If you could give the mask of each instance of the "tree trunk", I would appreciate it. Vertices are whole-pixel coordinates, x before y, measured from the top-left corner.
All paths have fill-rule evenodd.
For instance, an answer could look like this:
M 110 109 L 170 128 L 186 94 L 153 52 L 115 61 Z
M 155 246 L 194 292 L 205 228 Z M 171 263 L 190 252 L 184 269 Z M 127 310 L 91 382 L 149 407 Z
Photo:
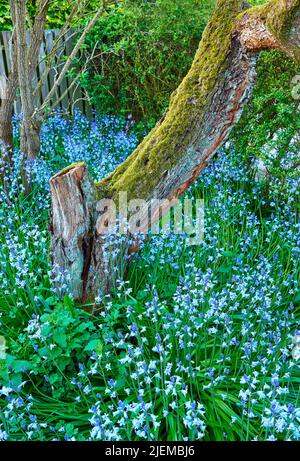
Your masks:
M 97 207 L 97 190 L 93 181 L 87 170 L 86 166 L 83 162 L 72 165 L 56 175 L 51 180 L 52 212 L 52 221 L 50 229 L 52 235 L 51 246 L 52 257 L 54 262 L 54 271 L 61 294 L 71 292 L 75 299 L 85 300 L 91 295 L 105 294 L 110 291 L 115 281 L 120 260 L 124 259 L 127 249 L 122 242 L 109 242 L 102 233 L 99 225 Z
M 112 271 L 106 265 L 113 248 L 106 249 L 98 227 L 99 217 L 96 202 L 101 199 L 114 199 L 117 203 L 119 194 L 126 192 L 129 199 L 144 199 L 147 203 L 141 221 L 147 220 L 149 205 L 152 199 L 167 200 L 170 205 L 188 188 L 210 161 L 214 154 L 227 138 L 248 99 L 255 81 L 255 64 L 258 51 L 274 48 L 286 51 L 295 58 L 299 60 L 300 0 L 274 0 L 266 5 L 245 10 L 245 3 L 241 0 L 218 0 L 214 13 L 205 30 L 191 69 L 171 98 L 169 110 L 131 156 L 107 178 L 96 184 L 91 183 L 85 164 L 74 165 L 55 176 L 51 181 L 53 219 L 52 234 L 52 255 L 54 267 L 68 275 L 69 279 L 65 289 L 77 299 L 98 294 L 99 288 L 108 292 L 113 282 Z M 156 210 L 151 209 L 153 221 L 161 215 L 158 204 Z M 76 192 L 69 186 L 70 178 L 76 178 Z
M 13 106 L 14 96 L 12 100 L 8 99 L 3 99 L 0 110 L 0 140 L 2 141 L 4 148 L 3 157 L 5 161 L 9 163 L 11 162 L 11 158 L 13 146 L 13 129 L 12 120 L 13 110 Z

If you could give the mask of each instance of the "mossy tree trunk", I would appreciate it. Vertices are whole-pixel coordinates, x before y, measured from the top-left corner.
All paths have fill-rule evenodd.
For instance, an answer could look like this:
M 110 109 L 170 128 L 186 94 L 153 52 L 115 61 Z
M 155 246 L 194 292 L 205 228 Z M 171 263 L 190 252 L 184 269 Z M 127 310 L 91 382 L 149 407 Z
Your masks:
M 99 290 L 108 291 L 112 283 L 112 269 L 108 267 L 102 240 L 96 225 L 99 216 L 96 209 L 97 198 L 117 199 L 119 192 L 126 192 L 128 199 L 144 199 L 149 203 L 153 198 L 163 200 L 167 198 L 171 204 L 186 190 L 208 164 L 215 153 L 228 137 L 251 93 L 255 80 L 255 65 L 258 54 L 261 50 L 276 48 L 299 60 L 300 26 L 300 0 L 274 0 L 262 6 L 250 8 L 241 0 L 218 0 L 215 10 L 205 30 L 190 71 L 172 95 L 168 111 L 130 157 L 108 177 L 96 184 L 91 181 L 86 166 L 82 163 L 71 166 L 54 177 L 51 182 L 53 217 L 52 228 L 52 257 L 55 269 L 67 274 L 66 290 L 78 299 L 96 295 Z M 157 220 L 160 214 L 158 209 L 153 215 Z

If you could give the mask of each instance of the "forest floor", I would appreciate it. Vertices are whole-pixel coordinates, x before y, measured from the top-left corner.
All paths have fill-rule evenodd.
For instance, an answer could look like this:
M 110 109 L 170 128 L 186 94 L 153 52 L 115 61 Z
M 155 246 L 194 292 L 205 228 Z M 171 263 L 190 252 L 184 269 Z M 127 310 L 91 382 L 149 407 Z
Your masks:
M 51 118 L 43 127 L 41 157 L 28 165 L 34 189 L 25 198 L 20 173 L 22 161 L 20 154 L 15 151 L 13 169 L 7 173 L 8 190 L 0 189 L 0 366 L 0 440 L 279 440 L 300 440 L 300 366 L 300 291 L 299 287 L 300 251 L 300 178 L 296 176 L 257 178 L 254 160 L 246 159 L 227 144 L 187 193 L 188 197 L 204 199 L 205 208 L 205 228 L 203 244 L 195 246 L 188 245 L 185 236 L 166 234 L 152 236 L 135 257 L 125 279 L 120 278 L 111 296 L 98 296 L 93 315 L 75 305 L 69 295 L 60 300 L 51 287 L 48 225 L 50 208 L 49 177 L 74 161 L 85 160 L 95 180 L 103 178 L 134 150 L 140 136 L 131 121 L 115 117 L 101 116 L 91 126 L 79 113 L 72 122 L 58 116 Z

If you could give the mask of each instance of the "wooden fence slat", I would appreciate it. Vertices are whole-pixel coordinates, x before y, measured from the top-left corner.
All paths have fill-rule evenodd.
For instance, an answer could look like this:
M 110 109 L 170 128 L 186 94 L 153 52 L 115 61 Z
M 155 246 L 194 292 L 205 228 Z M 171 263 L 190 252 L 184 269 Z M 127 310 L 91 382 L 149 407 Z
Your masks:
M 63 62 L 62 64 L 62 59 L 64 52 L 64 48 L 63 41 L 61 40 L 58 45 L 58 47 L 57 51 L 55 55 L 55 67 L 54 84 L 62 68 Z M 63 95 L 62 94 L 61 89 L 62 91 L 61 84 L 57 89 L 56 93 L 59 98 Z M 56 41 L 59 31 L 54 29 L 53 34 L 53 40 Z M 63 103 L 61 99 L 58 108 L 60 109 L 59 110 L 63 112 L 64 110 Z
M 69 94 L 68 90 L 69 84 L 68 78 L 69 77 L 65 76 L 60 85 L 60 94 L 62 95 L 66 94 L 65 95 L 61 102 L 62 107 L 64 112 L 69 112 L 70 101 L 69 100 Z M 64 36 L 62 40 L 63 46 L 63 51 L 60 62 L 61 60 L 60 70 L 63 68 L 65 57 L 67 53 L 65 37 Z
M 38 80 L 43 75 L 46 68 L 45 58 L 46 52 L 45 48 L 44 41 L 43 41 L 40 48 L 39 55 L 39 63 L 37 69 Z M 48 83 L 48 79 L 45 79 L 42 86 L 39 96 L 40 102 L 41 103 L 45 100 L 50 89 Z

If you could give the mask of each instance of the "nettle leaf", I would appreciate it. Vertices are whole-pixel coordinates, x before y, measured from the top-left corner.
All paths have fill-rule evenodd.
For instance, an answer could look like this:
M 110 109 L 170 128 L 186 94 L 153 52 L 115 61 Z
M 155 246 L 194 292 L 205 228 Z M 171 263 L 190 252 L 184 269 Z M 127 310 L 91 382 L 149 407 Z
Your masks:
M 117 378 L 116 388 L 119 389 L 123 389 L 126 384 L 127 372 L 126 367 L 122 366 L 124 367 L 120 367 L 119 374 Z
M 90 323 L 84 322 L 86 323 L 81 323 L 81 324 L 77 326 L 75 331 L 80 333 L 81 332 L 94 329 L 94 326 Z
M 75 431 L 74 426 L 72 423 L 67 423 L 65 427 L 66 434 L 70 437 L 72 437 Z
M 70 297 L 66 295 L 63 302 L 64 306 L 71 310 L 72 309 L 74 308 L 74 302 Z
M 84 349 L 85 351 L 92 352 L 92 351 L 98 353 L 96 354 L 101 354 L 103 349 L 103 345 L 101 341 L 97 339 L 96 339 L 89 341 L 85 348 Z
M 49 346 L 44 346 L 38 350 L 38 355 L 39 353 L 40 357 L 45 358 L 52 360 L 61 355 L 63 351 L 62 350 L 60 347 L 56 346 L 55 346 L 51 349 L 50 350 Z
M 46 300 L 45 298 L 45 303 L 50 306 L 54 306 L 56 305 L 58 300 L 56 296 L 52 296 L 48 297 Z
M 76 349 L 80 348 L 81 350 L 82 348 L 82 342 L 81 338 L 75 338 L 70 341 L 69 342 L 69 349 L 70 351 Z

